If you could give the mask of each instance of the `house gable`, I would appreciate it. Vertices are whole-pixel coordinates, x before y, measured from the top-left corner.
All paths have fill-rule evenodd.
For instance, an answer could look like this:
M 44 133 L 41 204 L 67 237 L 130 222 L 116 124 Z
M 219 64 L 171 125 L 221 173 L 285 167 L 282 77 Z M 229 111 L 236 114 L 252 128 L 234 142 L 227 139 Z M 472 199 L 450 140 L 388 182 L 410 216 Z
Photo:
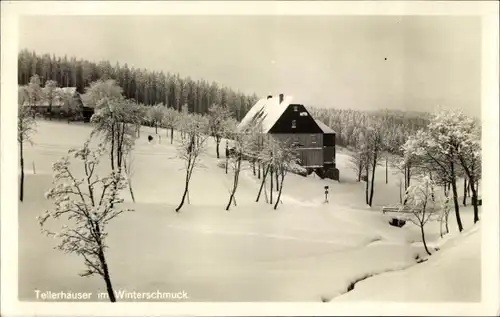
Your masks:
M 322 134 L 323 131 L 318 125 L 314 119 L 307 110 L 304 105 L 298 104 L 289 104 L 285 110 L 270 129 L 269 128 L 269 133 L 296 133 L 305 134 L 309 133 L 314 134 Z

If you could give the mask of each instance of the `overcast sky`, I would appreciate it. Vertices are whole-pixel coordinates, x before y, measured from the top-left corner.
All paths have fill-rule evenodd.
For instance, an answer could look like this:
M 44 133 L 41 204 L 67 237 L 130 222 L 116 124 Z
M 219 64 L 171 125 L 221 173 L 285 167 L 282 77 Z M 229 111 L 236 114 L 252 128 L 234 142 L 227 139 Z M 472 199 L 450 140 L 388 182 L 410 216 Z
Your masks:
M 260 96 L 283 93 L 294 96 L 296 102 L 323 107 L 362 109 L 387 108 L 426 111 L 432 111 L 435 106 L 461 108 L 469 114 L 479 116 L 481 92 L 481 23 L 479 18 L 465 17 L 317 16 L 154 16 L 91 16 L 40 16 L 20 19 L 19 49 L 27 48 L 42 53 L 73 56 L 94 61 L 104 59 L 142 68 L 175 72 L 197 79 L 212 80 L 247 93 L 256 93 Z

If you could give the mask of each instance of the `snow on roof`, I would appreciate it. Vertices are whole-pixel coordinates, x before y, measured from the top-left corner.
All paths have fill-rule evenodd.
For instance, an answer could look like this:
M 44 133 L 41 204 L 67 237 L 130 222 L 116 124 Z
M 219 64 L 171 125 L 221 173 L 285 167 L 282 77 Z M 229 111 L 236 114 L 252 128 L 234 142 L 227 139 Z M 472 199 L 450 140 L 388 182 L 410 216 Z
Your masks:
M 326 124 L 319 120 L 315 119 L 315 121 L 320 128 L 323 132 L 323 133 L 328 134 L 335 134 L 335 131 L 328 126 Z
M 265 98 L 261 99 L 250 109 L 237 127 L 238 131 L 241 131 L 253 122 L 262 124 L 262 132 L 267 134 L 291 103 L 293 98 L 289 96 L 284 97 L 282 102 L 280 104 L 278 95 L 271 98 Z
M 61 88 L 55 88 L 58 90 L 64 92 L 62 93 L 75 94 L 77 90 L 77 88 L 75 87 L 63 87 Z

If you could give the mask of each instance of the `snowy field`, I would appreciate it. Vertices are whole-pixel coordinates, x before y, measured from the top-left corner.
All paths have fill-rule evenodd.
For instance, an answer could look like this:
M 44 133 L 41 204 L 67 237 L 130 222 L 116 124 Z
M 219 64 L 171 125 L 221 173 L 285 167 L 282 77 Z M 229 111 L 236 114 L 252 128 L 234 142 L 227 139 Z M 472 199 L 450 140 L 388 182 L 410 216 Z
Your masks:
M 147 134 L 154 135 L 154 129 L 143 127 L 135 148 L 133 183 L 136 203 L 132 204 L 128 192 L 123 193 L 127 206 L 136 210 L 120 216 L 109 224 L 107 259 L 114 288 L 142 292 L 187 292 L 190 301 L 324 301 L 363 300 L 408 301 L 480 301 L 480 225 L 474 226 L 471 207 L 460 208 L 465 231 L 458 235 L 454 215 L 450 214 L 450 235 L 440 240 L 438 223 L 430 223 L 426 229 L 429 244 L 440 249 L 425 262 L 417 263 L 417 259 L 426 258 L 418 228 L 411 224 L 398 228 L 388 225 L 389 216 L 381 214 L 381 206 L 399 203 L 399 178 L 389 171 L 389 184 L 385 184 L 385 169 L 380 167 L 377 173 L 373 208 L 368 208 L 364 202 L 364 183 L 356 183 L 354 174 L 348 166 L 348 157 L 345 150 L 337 150 L 337 164 L 340 171 L 340 182 L 290 174 L 285 179 L 282 201 L 277 211 L 263 201 L 255 203 L 260 182 L 249 169 L 244 171 L 236 195 L 237 206 L 225 211 L 232 178 L 218 166 L 213 141 L 203 157 L 204 168 L 195 170 L 190 188 L 190 202 L 178 214 L 174 210 L 181 198 L 185 174 L 182 161 L 177 158 L 176 150 L 161 128 L 161 144 L 147 142 Z M 34 145 L 27 145 L 25 152 L 26 177 L 25 182 L 25 201 L 19 205 L 19 300 L 36 300 L 35 291 L 105 292 L 105 285 L 100 277 L 83 278 L 78 275 L 84 268 L 82 259 L 53 249 L 56 241 L 41 234 L 36 217 L 52 205 L 44 199 L 44 193 L 51 187 L 51 163 L 63 155 L 72 147 L 81 147 L 91 130 L 89 125 L 54 122 L 38 122 L 38 133 L 33 137 Z M 329 204 L 324 204 L 324 185 L 330 185 Z M 103 166 L 109 166 L 109 162 L 103 157 Z

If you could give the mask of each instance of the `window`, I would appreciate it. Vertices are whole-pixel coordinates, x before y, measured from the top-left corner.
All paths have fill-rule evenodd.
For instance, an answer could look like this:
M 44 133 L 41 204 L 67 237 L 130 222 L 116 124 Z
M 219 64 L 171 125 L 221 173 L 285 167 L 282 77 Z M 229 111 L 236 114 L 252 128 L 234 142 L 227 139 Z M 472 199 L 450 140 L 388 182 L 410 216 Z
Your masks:
M 295 129 L 296 127 L 296 120 L 292 120 L 292 129 Z
M 312 144 L 316 144 L 316 135 L 311 135 L 311 142 Z
M 308 113 L 306 112 L 300 112 L 300 116 L 308 116 Z
M 298 112 L 298 106 L 293 106 L 293 108 L 294 112 Z

